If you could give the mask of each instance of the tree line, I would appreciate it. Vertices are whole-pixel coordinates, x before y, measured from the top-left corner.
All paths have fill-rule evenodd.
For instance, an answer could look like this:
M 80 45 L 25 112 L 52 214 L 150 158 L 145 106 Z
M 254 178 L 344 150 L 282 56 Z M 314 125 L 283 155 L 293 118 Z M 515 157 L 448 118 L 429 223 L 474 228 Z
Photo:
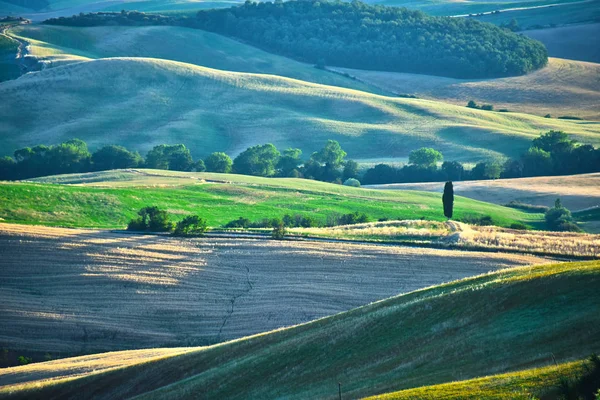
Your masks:
M 295 148 L 289 148 L 281 152 L 272 144 L 251 146 L 233 159 L 223 152 L 215 152 L 202 159 L 194 160 L 188 148 L 182 144 L 169 145 L 163 144 L 154 147 L 143 157 L 137 152 L 131 151 L 122 146 L 114 145 L 105 146 L 91 153 L 86 143 L 79 139 L 72 139 L 57 145 L 40 145 L 18 149 L 10 156 L 0 157 L 0 180 L 19 180 L 51 175 L 133 168 L 144 168 L 183 171 L 230 173 L 268 177 L 299 177 L 340 183 L 345 180 L 354 187 L 361 184 L 355 179 L 358 175 L 358 163 L 352 160 L 346 160 L 346 154 L 337 141 L 329 140 L 322 149 L 313 153 L 306 161 L 302 157 L 302 150 Z
M 465 168 L 463 164 L 456 161 L 443 161 L 443 155 L 434 149 L 424 148 L 412 152 L 409 157 L 409 164 L 401 167 L 397 167 L 386 164 L 379 164 L 367 170 L 361 178 L 362 184 L 412 183 L 417 182 L 432 182 L 492 179 L 563 175 L 600 172 L 600 150 L 588 144 L 582 144 L 570 139 L 567 133 L 560 131 L 550 131 L 534 139 L 529 149 L 518 158 L 505 160 L 490 160 L 477 163 L 472 169 Z
M 67 18 L 48 19 L 45 23 L 57 25 L 92 26 L 113 24 L 130 25 L 177 25 L 202 29 L 236 38 L 269 51 L 323 67 L 327 65 L 363 69 L 426 74 L 463 78 L 483 78 L 521 75 L 545 66 L 548 58 L 544 44 L 495 25 L 466 18 L 434 17 L 421 12 L 401 8 L 366 4 L 356 0 L 351 2 L 333 1 L 297 1 L 253 2 L 248 0 L 242 5 L 224 9 L 200 10 L 194 18 L 149 14 L 134 12 L 82 14 Z

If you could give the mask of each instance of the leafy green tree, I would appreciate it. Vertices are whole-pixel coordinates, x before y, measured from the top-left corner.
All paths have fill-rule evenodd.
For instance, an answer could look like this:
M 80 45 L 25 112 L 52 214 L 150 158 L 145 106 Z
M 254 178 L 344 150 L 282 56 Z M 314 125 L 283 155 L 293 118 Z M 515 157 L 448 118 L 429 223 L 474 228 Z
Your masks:
M 151 150 L 148 153 L 146 157 L 146 167 L 150 168 L 159 169 L 181 171 L 190 171 L 194 165 L 192 157 L 189 150 L 184 144 L 170 145 L 166 145 L 164 144 L 156 146 Z
M 396 168 L 392 166 L 385 164 L 377 164 L 372 168 L 368 169 L 363 176 L 362 181 L 365 184 L 382 184 L 399 182 L 400 178 L 400 171 Z
M 55 174 L 73 173 L 78 172 L 85 172 L 90 169 L 91 161 L 91 155 L 85 142 L 79 139 L 72 139 L 50 148 L 40 147 L 38 149 L 34 148 L 34 153 L 43 154 L 42 158 L 46 158 L 45 162 L 40 163 L 47 166 L 46 175 Z
M 569 150 L 573 148 L 573 143 L 565 132 L 553 130 L 543 134 L 539 137 L 533 140 L 532 147 L 534 147 L 550 153 L 557 151 L 564 151 Z
M 333 140 L 328 140 L 326 145 L 319 151 L 312 154 L 311 158 L 316 161 L 322 164 L 325 164 L 326 167 L 333 169 L 338 168 L 342 165 L 347 154 L 341 147 L 337 141 Z
M 173 232 L 173 235 L 178 236 L 203 236 L 208 229 L 207 221 L 199 216 L 186 216 L 185 218 L 177 223 Z
M 412 151 L 409 156 L 409 162 L 421 168 L 426 168 L 434 166 L 439 162 L 443 161 L 443 156 L 440 152 L 436 150 L 431 148 L 426 148 L 424 147 L 417 150 Z
M 239 174 L 269 177 L 275 174 L 277 164 L 281 155 L 280 153 L 273 144 L 264 144 L 250 147 L 236 157 L 233 162 L 233 172 Z
M 358 177 L 358 172 L 359 166 L 357 162 L 353 160 L 347 160 L 344 165 L 344 171 L 343 169 L 342 179 L 346 181 L 349 179 L 357 179 Z
M 562 231 L 580 231 L 580 228 L 573 222 L 571 212 L 567 208 L 563 207 L 561 202 L 558 197 L 555 202 L 555 206 L 551 208 L 546 211 L 545 216 L 546 223 L 550 226 L 551 229 Z
M 93 169 L 97 171 L 111 170 L 115 169 L 134 168 L 144 163 L 144 161 L 140 155 L 136 152 L 131 152 L 121 146 L 112 145 L 103 147 L 92 154 L 92 159 Z
M 444 161 L 441 168 L 448 180 L 458 181 L 462 180 L 465 172 L 464 167 L 462 164 L 456 161 Z
M 542 149 L 535 147 L 531 147 L 521 158 L 523 165 L 523 176 L 540 176 L 552 174 L 553 165 L 551 155 L 550 153 Z
M 193 170 L 197 172 L 202 172 L 206 171 L 206 167 L 204 161 L 200 159 L 199 161 L 198 159 L 194 165 Z
M 231 172 L 233 162 L 229 156 L 222 152 L 214 152 L 207 157 L 204 161 L 206 168 L 207 172 L 226 173 Z
M 286 234 L 286 229 L 284 224 L 282 220 L 275 220 L 273 224 L 273 228 L 272 233 L 271 235 L 273 239 L 280 240 L 284 239 L 284 238 Z
M 451 181 L 445 182 L 444 190 L 442 198 L 444 214 L 448 219 L 451 219 L 453 215 L 454 195 L 453 185 Z
M 501 162 L 494 160 L 489 160 L 491 161 L 481 162 L 475 165 L 471 172 L 471 178 L 476 180 L 483 179 L 498 179 L 503 171 L 503 166 Z
M 279 171 L 279 176 L 286 177 L 298 177 L 298 173 L 299 167 L 302 162 L 301 158 L 302 152 L 300 149 L 294 148 L 287 148 L 283 153 L 278 162 L 277 167 Z
M 166 211 L 162 210 L 155 206 L 150 207 L 143 207 L 138 213 L 138 217 L 130 221 L 127 228 L 128 230 L 139 231 L 164 232 L 168 232 L 173 229 L 173 225 L 170 221 L 169 215 Z

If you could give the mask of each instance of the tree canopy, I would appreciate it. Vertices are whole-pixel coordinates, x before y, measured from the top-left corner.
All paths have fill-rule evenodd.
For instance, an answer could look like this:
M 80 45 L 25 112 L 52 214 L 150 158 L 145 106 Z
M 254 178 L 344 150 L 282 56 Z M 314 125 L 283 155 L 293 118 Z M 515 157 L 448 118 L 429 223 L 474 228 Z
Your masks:
M 278 162 L 281 155 L 280 153 L 273 144 L 264 144 L 250 147 L 238 155 L 233 162 L 233 173 L 267 177 L 275 175 Z

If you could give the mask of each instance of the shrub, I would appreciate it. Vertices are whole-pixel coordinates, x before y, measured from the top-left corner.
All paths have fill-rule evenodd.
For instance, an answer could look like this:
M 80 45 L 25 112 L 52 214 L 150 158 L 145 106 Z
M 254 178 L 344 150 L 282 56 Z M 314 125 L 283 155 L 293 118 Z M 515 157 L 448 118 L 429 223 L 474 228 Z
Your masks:
M 493 221 L 492 217 L 488 215 L 482 216 L 469 215 L 465 215 L 459 219 L 459 221 L 465 223 L 473 225 L 486 226 L 493 225 Z
M 282 218 L 285 227 L 312 227 L 317 225 L 315 220 L 309 216 L 303 216 L 299 214 L 292 216 L 287 214 Z
M 520 230 L 526 230 L 528 229 L 526 225 L 522 223 L 518 222 L 516 223 L 512 223 L 510 226 L 511 229 Z
M 251 225 L 251 221 L 248 219 L 243 217 L 239 217 L 238 219 L 228 222 L 225 226 L 225 228 L 242 228 L 246 229 L 247 228 Z
M 138 231 L 165 232 L 170 232 L 173 228 L 173 224 L 170 222 L 168 213 L 154 206 L 152 207 L 143 207 L 138 213 L 139 217 L 131 220 L 128 225 L 127 230 Z
M 493 105 L 487 104 L 485 104 L 481 106 L 481 110 L 492 111 L 493 111 L 494 108 Z
M 177 236 L 202 236 L 208 230 L 207 221 L 199 216 L 187 216 L 182 220 L 177 223 L 175 228 L 173 234 Z
M 271 235 L 273 239 L 280 240 L 284 239 L 286 232 L 285 225 L 284 227 L 283 221 L 279 220 L 278 223 L 273 226 L 273 230 Z
M 503 206 L 522 210 L 527 211 L 540 213 L 544 213 L 549 210 L 549 207 L 540 205 L 535 205 L 524 203 L 517 201 L 512 201 L 508 203 Z
M 364 223 L 369 222 L 368 216 L 364 213 L 355 212 L 341 215 L 336 213 L 330 214 L 327 216 L 327 220 L 326 224 L 327 226 L 350 225 Z
M 24 356 L 19 356 L 18 359 L 19 364 L 21 365 L 25 365 L 29 364 L 33 361 L 32 358 Z
M 345 186 L 356 187 L 360 187 L 361 185 L 359 180 L 354 178 L 349 178 L 342 184 Z
M 570 211 L 566 208 L 562 206 L 560 199 L 556 199 L 554 207 L 549 209 L 545 214 L 545 218 L 546 222 L 551 229 L 562 231 L 580 231 L 580 229 L 577 225 L 572 222 L 572 216 Z

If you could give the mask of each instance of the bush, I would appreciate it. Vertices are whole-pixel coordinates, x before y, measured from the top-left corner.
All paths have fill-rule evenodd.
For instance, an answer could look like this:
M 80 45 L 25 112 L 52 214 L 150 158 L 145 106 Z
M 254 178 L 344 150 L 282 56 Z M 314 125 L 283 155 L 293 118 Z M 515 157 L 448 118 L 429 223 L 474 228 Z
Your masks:
M 287 214 L 282 218 L 285 227 L 312 227 L 317 225 L 315 220 L 309 216 L 303 216 L 299 214 L 294 215 L 293 217 Z
M 166 232 L 172 231 L 173 227 L 172 221 L 170 222 L 168 213 L 154 206 L 155 207 L 144 207 L 137 213 L 140 216 L 130 221 L 126 230 L 137 231 Z
M 350 178 L 343 183 L 344 186 L 356 187 L 360 187 L 361 185 L 359 180 L 358 179 Z
M 19 356 L 18 359 L 19 364 L 22 365 L 26 365 L 32 363 L 32 358 L 24 356 Z
M 527 211 L 539 213 L 544 213 L 548 211 L 549 207 L 545 206 L 528 204 L 517 201 L 512 201 L 508 203 L 503 206 L 522 210 Z
M 280 240 L 284 239 L 286 232 L 285 226 L 281 220 L 279 220 L 278 223 L 273 226 L 273 230 L 271 235 L 273 239 Z
M 555 230 L 562 231 L 580 231 L 580 229 L 577 225 L 572 222 L 572 217 L 571 213 L 567 208 L 563 207 L 561 202 L 558 197 L 555 202 L 555 206 L 549 209 L 545 214 L 545 218 L 546 222 L 550 228 Z
M 249 219 L 242 217 L 240 217 L 237 219 L 229 222 L 223 227 L 228 228 L 242 228 L 246 229 L 247 228 L 251 225 L 251 221 Z
M 182 220 L 177 223 L 175 228 L 173 234 L 177 236 L 203 236 L 206 231 L 208 230 L 207 221 L 199 216 L 187 216 Z
M 491 216 L 487 215 L 483 216 L 467 215 L 460 218 L 459 221 L 465 223 L 473 225 L 486 226 L 493 225 L 493 220 Z
M 327 220 L 326 225 L 329 226 L 350 225 L 364 223 L 369 222 L 368 216 L 364 213 L 355 212 L 353 213 L 345 214 L 341 215 L 336 213 L 330 214 L 327 216 Z
M 513 223 L 510 225 L 510 229 L 521 230 L 526 230 L 528 229 L 526 225 L 522 223 L 518 222 L 517 223 Z

